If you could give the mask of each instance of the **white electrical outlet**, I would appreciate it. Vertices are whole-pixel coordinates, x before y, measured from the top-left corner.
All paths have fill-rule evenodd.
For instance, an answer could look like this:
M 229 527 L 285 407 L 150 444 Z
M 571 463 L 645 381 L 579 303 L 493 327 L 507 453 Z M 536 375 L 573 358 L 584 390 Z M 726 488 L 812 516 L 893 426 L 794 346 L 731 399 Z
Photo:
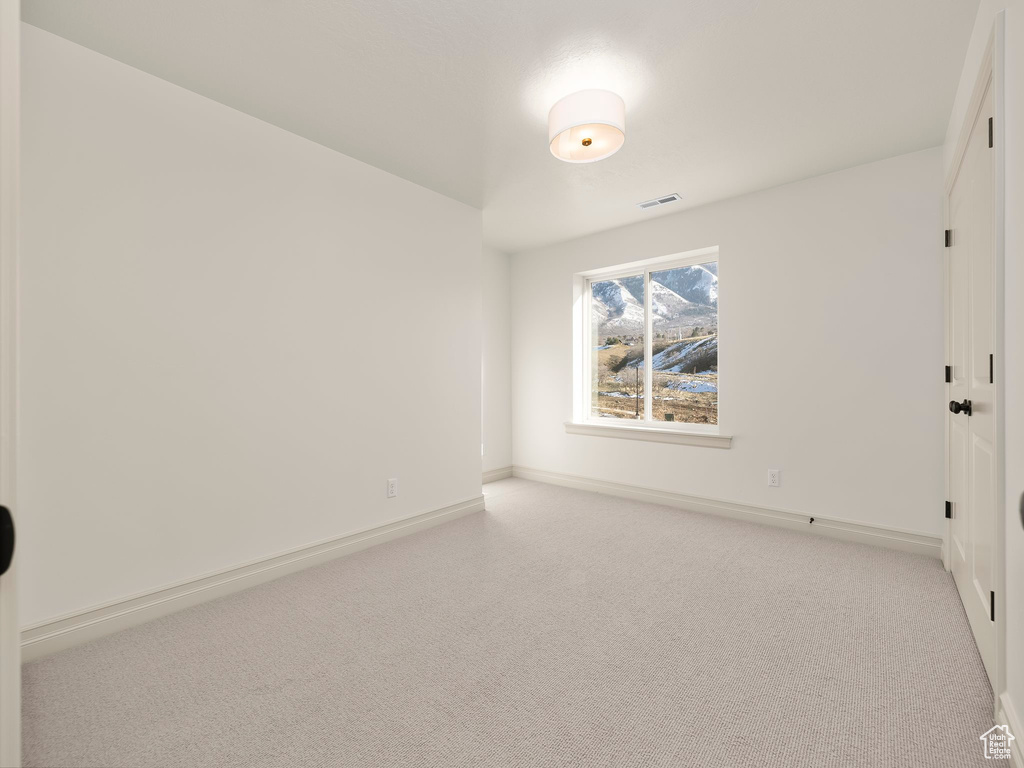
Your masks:
M 780 487 L 781 471 L 776 469 L 777 470 L 768 470 L 768 487 Z
M 398 478 L 392 478 L 387 480 L 387 498 L 395 498 L 398 494 Z

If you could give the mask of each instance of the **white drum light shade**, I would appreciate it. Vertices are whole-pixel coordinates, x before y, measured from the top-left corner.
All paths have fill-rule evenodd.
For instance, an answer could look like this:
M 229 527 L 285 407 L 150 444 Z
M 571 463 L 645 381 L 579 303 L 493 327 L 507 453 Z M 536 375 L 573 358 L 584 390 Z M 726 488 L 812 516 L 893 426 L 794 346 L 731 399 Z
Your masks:
M 623 99 L 608 90 L 592 89 L 573 93 L 559 100 L 551 109 L 549 115 L 549 141 L 552 154 L 562 160 L 575 163 L 586 163 L 601 160 L 615 153 L 623 145 L 625 138 L 625 109 Z

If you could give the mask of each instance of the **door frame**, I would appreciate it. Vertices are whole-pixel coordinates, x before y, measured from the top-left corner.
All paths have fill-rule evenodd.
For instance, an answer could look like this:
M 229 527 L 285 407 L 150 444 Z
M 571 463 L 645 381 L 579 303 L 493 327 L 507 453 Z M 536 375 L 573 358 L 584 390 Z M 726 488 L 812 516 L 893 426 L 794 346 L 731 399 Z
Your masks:
M 17 391 L 17 357 L 18 247 L 20 130 L 20 0 L 0 0 L 0 500 L 17 518 L 15 494 Z M 12 562 L 11 567 L 0 579 L 0 766 L 21 766 L 20 743 L 21 736 L 20 683 L 21 659 L 19 625 L 17 615 L 16 563 Z
M 994 717 L 998 715 L 1000 694 L 1005 688 L 1006 649 L 1005 582 L 1005 460 L 1004 395 L 1005 391 L 1004 258 L 1005 210 L 1004 197 L 1005 160 L 1004 123 L 1004 43 L 1005 11 L 1001 11 L 996 16 L 976 78 L 945 181 L 943 197 L 944 227 L 950 229 L 949 197 L 968 146 L 971 130 L 980 109 L 987 88 L 991 86 L 993 99 L 993 137 L 994 228 L 993 299 L 994 324 L 995 442 L 997 475 L 994 493 L 996 538 L 994 550 L 996 599 L 995 603 L 996 661 L 993 712 Z M 943 317 L 946 361 L 950 359 L 949 317 L 950 261 L 947 251 L 943 250 L 944 294 L 944 313 Z M 951 522 L 947 521 L 943 537 L 942 558 L 945 570 L 951 570 Z M 949 499 L 949 414 L 947 410 L 945 436 L 945 492 Z

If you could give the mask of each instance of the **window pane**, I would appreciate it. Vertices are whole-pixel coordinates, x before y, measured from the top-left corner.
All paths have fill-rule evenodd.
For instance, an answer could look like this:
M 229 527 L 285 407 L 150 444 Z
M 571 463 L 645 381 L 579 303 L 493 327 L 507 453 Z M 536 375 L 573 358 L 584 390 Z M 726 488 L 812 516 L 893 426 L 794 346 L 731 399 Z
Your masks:
M 718 292 L 717 261 L 704 264 L 653 272 L 650 280 L 653 337 L 652 344 L 652 419 L 656 422 L 675 422 L 703 424 L 718 424 Z
M 622 419 L 644 419 L 644 280 L 642 274 L 618 279 L 591 283 L 592 302 L 591 307 L 592 324 L 591 415 L 595 417 Z

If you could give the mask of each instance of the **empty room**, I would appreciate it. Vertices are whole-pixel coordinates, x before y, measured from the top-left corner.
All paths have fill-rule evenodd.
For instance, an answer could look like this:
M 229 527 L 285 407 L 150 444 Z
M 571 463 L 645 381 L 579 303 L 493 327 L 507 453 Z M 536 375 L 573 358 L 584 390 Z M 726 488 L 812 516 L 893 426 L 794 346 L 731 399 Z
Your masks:
M 696 767 L 1024 766 L 1024 5 L 1023 0 L 652 0 L 646 4 L 465 0 L 0 0 L 0 768 Z

